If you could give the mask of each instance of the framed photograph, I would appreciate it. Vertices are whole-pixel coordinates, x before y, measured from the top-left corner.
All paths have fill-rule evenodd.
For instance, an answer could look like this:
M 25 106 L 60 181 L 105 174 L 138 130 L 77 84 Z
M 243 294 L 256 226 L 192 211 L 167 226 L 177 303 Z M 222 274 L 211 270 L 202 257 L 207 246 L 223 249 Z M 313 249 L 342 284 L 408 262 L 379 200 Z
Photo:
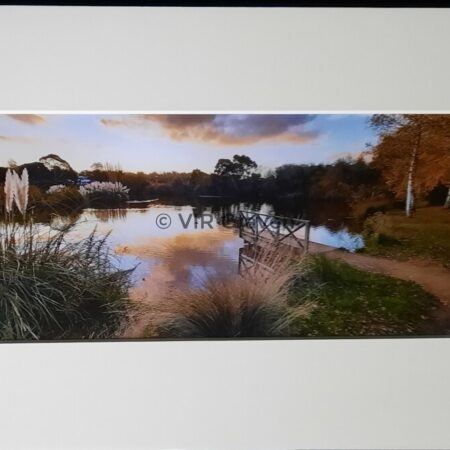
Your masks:
M 6 448 L 206 448 L 223 449 L 364 448 L 446 448 L 450 440 L 447 424 L 450 315 L 450 120 L 448 76 L 450 67 L 440 55 L 448 53 L 450 13 L 445 10 L 292 9 L 38 8 L 3 7 L 0 11 L 1 52 L 5 65 L 0 92 L 0 356 L 5 381 L 2 396 L 7 406 L 0 419 L 9 425 L 0 440 Z
M 4 302 L 1 332 L 2 340 L 142 339 L 362 337 L 447 335 L 450 331 L 450 238 L 450 114 L 313 114 L 309 113 L 153 114 L 63 114 L 11 113 L 0 116 L 3 190 L 1 236 L 4 274 L 2 288 Z

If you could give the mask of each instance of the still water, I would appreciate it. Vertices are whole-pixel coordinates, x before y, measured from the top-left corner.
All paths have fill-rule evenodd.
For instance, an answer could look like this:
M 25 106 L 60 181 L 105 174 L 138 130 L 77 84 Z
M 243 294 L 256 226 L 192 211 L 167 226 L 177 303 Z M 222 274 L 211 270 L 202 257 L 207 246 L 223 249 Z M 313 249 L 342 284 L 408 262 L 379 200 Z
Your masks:
M 122 268 L 136 267 L 133 273 L 133 280 L 138 289 L 147 290 L 158 289 L 158 285 L 167 284 L 198 286 L 208 277 L 218 277 L 238 273 L 239 250 L 243 245 L 243 241 L 239 238 L 237 229 L 219 224 L 217 219 L 225 210 L 207 206 L 177 206 L 152 203 L 150 207 L 107 210 L 85 210 L 77 220 L 77 225 L 72 233 L 74 238 L 86 237 L 95 228 L 99 235 L 109 234 L 107 242 L 114 257 Z M 311 241 L 342 248 L 352 251 L 363 246 L 363 241 L 360 235 L 351 231 L 344 225 L 328 218 L 322 225 L 316 220 L 312 221 L 310 236 Z M 224 212 L 236 212 L 240 209 L 248 209 L 255 210 L 255 205 L 235 204 L 227 207 Z M 270 204 L 257 205 L 259 212 L 270 214 L 277 213 Z

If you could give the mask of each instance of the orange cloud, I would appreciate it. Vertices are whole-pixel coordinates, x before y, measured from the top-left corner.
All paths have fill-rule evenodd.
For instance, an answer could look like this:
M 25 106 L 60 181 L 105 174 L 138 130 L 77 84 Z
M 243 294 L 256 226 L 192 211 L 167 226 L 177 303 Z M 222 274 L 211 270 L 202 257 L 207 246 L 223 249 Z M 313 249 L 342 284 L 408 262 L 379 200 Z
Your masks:
M 315 139 L 320 135 L 318 131 L 305 130 L 304 125 L 313 120 L 314 116 L 310 115 L 263 115 L 251 114 L 247 115 L 231 114 L 216 115 L 212 114 L 146 114 L 126 116 L 118 119 L 100 119 L 103 126 L 116 127 L 122 126 L 129 127 L 142 127 L 155 124 L 160 127 L 167 136 L 176 141 L 196 141 L 221 145 L 248 145 L 263 141 L 272 142 L 305 143 Z
M 45 120 L 42 116 L 34 114 L 7 114 L 8 117 L 15 120 L 32 125 L 41 124 L 45 122 Z
M 100 121 L 104 126 L 111 127 L 122 126 L 127 125 L 126 121 L 122 120 L 112 119 L 101 119 Z

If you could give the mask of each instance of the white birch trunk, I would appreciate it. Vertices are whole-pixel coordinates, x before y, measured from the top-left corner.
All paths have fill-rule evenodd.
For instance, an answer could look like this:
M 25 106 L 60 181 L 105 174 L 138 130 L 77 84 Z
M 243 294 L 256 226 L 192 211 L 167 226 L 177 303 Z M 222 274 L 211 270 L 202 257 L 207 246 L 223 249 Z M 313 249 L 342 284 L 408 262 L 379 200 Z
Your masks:
M 411 216 L 411 212 L 413 208 L 414 204 L 413 180 L 413 176 L 412 171 L 410 168 L 408 175 L 407 189 L 406 196 L 406 203 L 405 208 L 406 216 L 409 217 Z
M 406 191 L 406 203 L 405 208 L 406 216 L 410 217 L 414 209 L 415 195 L 415 187 L 414 189 L 415 181 L 415 176 L 417 161 L 418 153 L 420 145 L 421 136 L 421 132 L 419 131 L 416 142 L 414 146 L 412 151 L 410 164 L 408 174 L 407 186 Z
M 450 187 L 449 185 L 447 195 L 444 205 L 445 208 L 450 208 Z

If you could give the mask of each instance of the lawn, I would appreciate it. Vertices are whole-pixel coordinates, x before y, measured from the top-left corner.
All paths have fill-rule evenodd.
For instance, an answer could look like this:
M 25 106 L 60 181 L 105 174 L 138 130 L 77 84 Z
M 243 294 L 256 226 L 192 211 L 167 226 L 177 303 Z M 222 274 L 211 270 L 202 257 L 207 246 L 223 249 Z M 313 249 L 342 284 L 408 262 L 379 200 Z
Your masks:
M 377 214 L 367 219 L 365 223 L 365 238 L 366 246 L 363 252 L 373 255 L 398 259 L 408 259 L 414 257 L 424 257 L 440 263 L 450 269 L 450 210 L 439 207 L 423 207 L 417 209 L 412 218 L 406 217 L 403 211 L 390 211 L 385 214 Z
M 444 330 L 433 318 L 434 313 L 439 306 L 438 300 L 414 283 L 400 280 L 382 275 L 365 272 L 354 268 L 345 263 L 327 259 L 324 255 L 311 257 L 303 274 L 299 276 L 291 291 L 290 301 L 294 304 L 301 304 L 305 302 L 312 302 L 317 306 L 310 315 L 297 319 L 292 335 L 321 337 L 334 336 L 404 336 L 411 335 L 444 334 Z

